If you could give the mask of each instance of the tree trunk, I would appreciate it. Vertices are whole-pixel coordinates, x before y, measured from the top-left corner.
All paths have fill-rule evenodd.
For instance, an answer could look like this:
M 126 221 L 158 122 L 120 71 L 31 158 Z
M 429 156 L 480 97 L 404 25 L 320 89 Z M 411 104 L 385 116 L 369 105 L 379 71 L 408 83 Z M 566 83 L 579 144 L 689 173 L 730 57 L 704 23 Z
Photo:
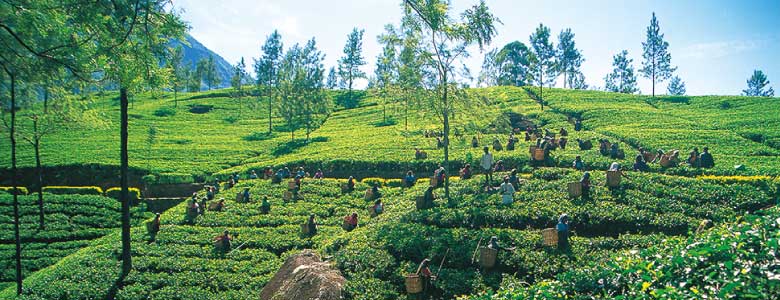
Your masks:
M 409 99 L 409 95 L 405 93 L 405 104 L 406 104 L 404 108 L 404 115 L 405 131 L 408 131 L 408 115 Z
M 128 194 L 128 103 L 127 88 L 120 86 L 120 102 L 121 122 L 120 145 L 120 182 L 121 190 L 120 194 L 121 210 L 121 220 L 122 226 L 121 230 L 122 250 L 121 258 L 122 262 L 122 277 L 128 275 L 132 268 L 131 253 L 130 218 L 130 204 Z
M 44 113 L 45 115 L 48 111 L 48 107 L 49 93 L 48 87 L 44 87 Z
M 656 77 L 655 74 L 655 62 L 653 63 L 652 76 L 652 98 L 656 97 L 655 96 L 654 92 L 655 90 Z
M 269 137 L 272 132 L 272 92 L 270 83 L 269 81 L 269 85 L 266 87 L 268 90 L 268 123 L 269 121 L 268 126 Z
M 544 109 L 544 104 L 542 95 L 543 91 L 543 69 L 540 69 L 539 84 L 540 84 L 539 89 L 539 101 L 541 108 L 542 112 Z
M 17 295 L 21 295 L 22 291 L 23 278 L 22 276 L 21 253 L 20 225 L 19 214 L 19 204 L 18 200 L 16 146 L 15 131 L 16 106 L 15 89 L 15 74 L 6 71 L 10 78 L 10 87 L 11 101 L 10 105 L 11 115 L 10 135 L 11 149 L 11 160 L 12 164 L 11 171 L 11 182 L 13 198 L 14 229 L 15 245 L 15 256 L 16 272 Z
M 40 137 L 38 131 L 37 119 L 33 119 L 34 129 L 34 145 L 36 164 L 37 177 L 38 191 L 38 197 L 39 219 L 39 229 L 43 230 L 45 227 L 45 221 L 43 199 L 42 191 L 43 185 L 43 171 L 41 163 L 40 152 Z
M 443 102 L 444 108 L 443 112 L 444 134 L 443 143 L 444 141 L 444 166 L 446 169 L 449 165 L 449 118 L 448 95 L 447 72 L 446 68 L 442 68 L 445 70 L 442 73 L 444 87 L 443 96 Z M 449 176 L 445 176 L 444 180 L 445 184 L 445 197 L 451 206 L 450 200 L 449 185 Z

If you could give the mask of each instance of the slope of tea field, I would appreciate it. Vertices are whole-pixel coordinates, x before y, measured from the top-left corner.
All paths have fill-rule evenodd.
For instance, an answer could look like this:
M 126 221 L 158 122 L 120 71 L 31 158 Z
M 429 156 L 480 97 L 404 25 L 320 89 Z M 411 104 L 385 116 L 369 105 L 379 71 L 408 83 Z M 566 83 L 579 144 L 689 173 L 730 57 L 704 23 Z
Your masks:
M 229 97 L 227 89 L 197 94 L 182 94 L 176 108 L 171 95 L 165 94 L 159 99 L 139 96 L 134 98 L 130 113 L 130 165 L 144 172 L 194 175 L 201 180 L 213 174 L 243 173 L 270 165 L 274 166 L 306 164 L 311 169 L 322 167 L 326 172 L 356 173 L 381 171 L 384 176 L 399 176 L 405 169 L 428 170 L 443 159 L 442 151 L 436 149 L 436 139 L 423 137 L 423 130 L 440 130 L 439 119 L 411 106 L 408 112 L 408 129 L 404 121 L 404 106 L 399 104 L 381 105 L 383 100 L 370 95 L 361 102 L 365 105 L 354 109 L 337 110 L 322 118 L 322 125 L 313 132 L 309 143 L 303 142 L 304 130 L 295 131 L 296 141 L 291 142 L 283 119 L 274 117 L 275 134 L 267 135 L 266 101 L 247 96 L 239 100 Z M 563 127 L 570 132 L 570 147 L 553 153 L 553 165 L 569 166 L 576 155 L 582 155 L 586 164 L 595 169 L 604 169 L 611 161 L 594 150 L 584 151 L 577 149 L 575 139 L 608 139 L 619 142 L 629 158 L 623 163 L 628 165 L 638 146 L 653 149 L 680 149 L 684 155 L 693 147 L 709 146 L 716 159 L 716 167 L 709 170 L 695 170 L 684 167 L 662 170 L 654 165 L 652 170 L 681 175 L 713 174 L 764 175 L 780 175 L 780 164 L 778 147 L 780 106 L 773 99 L 731 96 L 727 97 L 660 97 L 653 99 L 647 96 L 553 89 L 545 91 L 546 110 L 541 110 L 525 88 L 495 87 L 469 90 L 474 106 L 457 109 L 452 120 L 453 133 L 450 158 L 456 161 L 453 166 L 476 161 L 481 151 L 470 147 L 471 138 L 478 135 L 481 145 L 489 145 L 495 137 L 505 144 L 512 125 L 534 123 L 556 132 Z M 95 164 L 117 166 L 118 131 L 116 121 L 105 127 L 63 130 L 47 136 L 43 142 L 42 155 L 45 166 Z M 523 169 L 529 158 L 527 147 L 531 144 L 522 140 L 516 150 L 496 152 L 496 158 L 505 160 L 513 167 Z M 96 99 L 93 108 L 101 112 L 110 120 L 116 120 L 118 109 L 112 92 Z M 18 155 L 22 166 L 32 166 L 34 162 L 30 146 L 20 142 Z M 0 139 L 0 166 L 10 166 L 7 139 Z M 585 131 L 573 132 L 572 116 L 582 116 Z M 414 147 L 424 149 L 430 155 L 427 160 L 414 160 Z M 155 142 L 148 147 L 149 126 L 156 128 Z M 384 114 L 393 120 L 389 125 L 382 122 Z M 734 170 L 735 165 L 747 166 L 743 171 Z
M 113 232 L 120 227 L 120 203 L 115 199 L 89 195 L 60 195 L 44 194 L 44 207 L 46 228 L 40 231 L 38 227 L 38 216 L 37 195 L 19 196 L 20 206 L 20 230 L 22 242 L 22 256 L 23 276 L 27 277 L 34 272 L 54 264 L 63 258 L 89 245 L 91 241 Z M 12 205 L 12 195 L 0 193 L 0 286 L 12 285 L 15 280 L 15 247 Z M 140 207 L 133 210 L 133 220 L 140 220 L 144 216 L 148 218 L 150 214 L 144 214 Z
M 116 299 L 243 299 L 256 296 L 287 256 L 305 248 L 313 248 L 332 260 L 348 280 L 346 291 L 349 299 L 407 299 L 403 284 L 403 275 L 414 270 L 419 261 L 427 257 L 444 262 L 434 293 L 436 299 L 450 299 L 460 295 L 496 292 L 504 283 L 523 281 L 533 285 L 612 262 L 632 250 L 649 248 L 654 245 L 667 245 L 671 249 L 685 241 L 704 218 L 718 225 L 736 221 L 744 214 L 777 202 L 777 181 L 743 181 L 736 183 L 653 174 L 636 174 L 620 188 L 611 190 L 604 187 L 604 172 L 594 172 L 594 187 L 591 200 L 571 199 L 566 193 L 566 183 L 579 178 L 582 173 L 549 167 L 523 176 L 525 181 L 512 205 L 502 205 L 498 194 L 481 193 L 479 179 L 452 180 L 452 203 L 439 199 L 435 208 L 420 211 L 415 209 L 414 199 L 422 194 L 427 184 L 426 179 L 409 189 L 398 188 L 399 180 L 367 179 L 372 184 L 383 184 L 385 213 L 373 218 L 366 216 L 365 211 L 371 203 L 362 197 L 369 184 L 359 183 L 355 192 L 342 194 L 337 180 L 305 180 L 302 191 L 303 200 L 286 202 L 280 197 L 287 187 L 264 180 L 242 180 L 236 188 L 224 191 L 218 196 L 227 198 L 224 212 L 208 212 L 191 223 L 184 219 L 185 203 L 162 214 L 163 225 L 156 242 L 148 243 L 144 227 L 133 229 L 134 269 L 124 281 L 124 288 L 116 292 Z M 27 293 L 20 299 L 106 298 L 120 268 L 115 255 L 119 249 L 118 234 L 113 234 L 66 258 L 55 266 L 35 273 L 27 281 Z M 573 237 L 571 253 L 541 246 L 540 230 L 552 226 L 561 212 L 567 212 L 572 218 Z M 471 258 L 476 244 L 495 234 L 505 246 L 516 246 L 516 251 L 499 253 L 499 266 L 489 271 L 481 270 Z M 212 252 L 211 239 L 225 229 L 237 234 L 233 245 L 241 248 L 226 254 Z M 300 228 L 309 214 L 315 214 L 320 225 L 319 233 L 312 237 L 300 236 Z M 347 233 L 339 227 L 342 217 L 352 212 L 360 212 L 360 228 Z M 252 203 L 236 203 L 231 196 L 248 186 L 252 195 Z M 261 214 L 258 198 L 268 196 L 272 206 L 269 214 Z M 13 289 L 5 289 L 0 297 L 11 297 Z M 747 277 L 746 284 L 758 279 Z

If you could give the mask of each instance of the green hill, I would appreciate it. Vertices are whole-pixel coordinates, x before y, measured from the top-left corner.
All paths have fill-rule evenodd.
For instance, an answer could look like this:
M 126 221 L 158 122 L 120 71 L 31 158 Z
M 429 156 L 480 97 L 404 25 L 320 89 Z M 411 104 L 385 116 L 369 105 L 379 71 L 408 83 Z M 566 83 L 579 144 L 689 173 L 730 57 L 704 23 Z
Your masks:
M 112 229 L 101 230 L 93 242 L 72 245 L 67 252 L 29 270 L 36 271 L 26 278 L 24 299 L 240 299 L 255 298 L 287 256 L 311 247 L 334 263 L 348 280 L 345 288 L 349 299 L 406 299 L 403 276 L 425 258 L 444 263 L 433 294 L 439 300 L 462 296 L 475 299 L 562 298 L 567 295 L 577 298 L 625 296 L 631 298 L 669 295 L 679 298 L 726 298 L 742 295 L 768 296 L 778 291 L 769 254 L 780 237 L 773 221 L 778 209 L 765 209 L 778 203 L 780 164 L 780 107 L 767 98 L 707 96 L 703 97 L 658 97 L 553 89 L 546 92 L 544 110 L 528 88 L 497 87 L 467 90 L 473 104 L 454 110 L 449 172 L 468 162 L 475 166 L 483 150 L 471 147 L 471 137 L 478 136 L 480 146 L 489 146 L 495 138 L 504 144 L 511 129 L 531 123 L 555 132 L 564 127 L 569 133 L 570 147 L 553 151 L 545 169 L 532 167 L 528 147 L 536 142 L 521 140 L 514 151 L 493 151 L 510 168 L 517 168 L 525 180 L 510 206 L 503 205 L 498 194 L 480 192 L 481 176 L 467 180 L 451 179 L 451 204 L 440 198 L 433 209 L 416 210 L 415 199 L 423 194 L 431 171 L 444 159 L 435 138 L 426 138 L 423 132 L 440 130 L 438 118 L 410 108 L 406 129 L 404 107 L 368 93 L 356 109 L 337 109 L 322 118 L 307 142 L 304 130 L 288 132 L 282 118 L 273 118 L 275 132 L 268 135 L 263 102 L 251 97 L 233 99 L 225 90 L 182 95 L 177 108 L 169 94 L 158 98 L 137 96 L 130 112 L 130 163 L 136 175 L 155 174 L 161 182 L 201 181 L 271 167 L 304 165 L 310 173 L 320 167 L 328 177 L 365 179 L 353 193 L 342 194 L 338 186 L 344 179 L 306 180 L 302 189 L 303 200 L 283 201 L 285 187 L 265 180 L 245 180 L 218 195 L 227 199 L 224 212 L 208 212 L 191 223 L 184 219 L 186 203 L 164 212 L 162 229 L 155 242 L 149 244 L 144 226 L 133 227 L 133 270 L 116 290 L 115 285 L 119 271 L 119 233 Z M 44 139 L 43 158 L 50 181 L 89 184 L 112 180 L 118 158 L 117 126 L 63 130 Z M 604 171 L 613 160 L 597 150 L 579 150 L 574 139 L 609 139 L 626 152 L 626 159 L 616 160 L 630 166 L 638 148 L 688 151 L 694 147 L 710 147 L 717 165 L 709 170 L 682 166 L 667 169 L 652 163 L 649 173 L 632 172 L 618 189 L 606 188 Z M 541 230 L 554 226 L 561 212 L 571 215 L 574 234 L 570 253 L 541 245 Z M 497 267 L 485 271 L 472 259 L 476 245 L 496 235 L 503 244 L 517 247 L 514 252 L 499 252 Z M 581 178 L 582 172 L 569 169 L 573 158 L 581 155 L 593 177 L 592 199 L 569 198 L 566 184 Z M 370 202 L 362 198 L 369 184 L 381 184 L 387 212 L 373 218 L 366 215 Z M 231 230 L 240 249 L 226 254 L 213 252 L 212 239 L 223 230 Z M 98 96 L 92 107 L 112 120 L 119 114 L 112 93 Z M 685 267 L 714 273 L 731 259 L 738 273 L 718 273 L 720 285 L 709 284 L 713 276 L 685 274 Z M 300 225 L 313 213 L 321 224 L 318 235 L 300 236 Z M 20 143 L 18 155 L 27 177 L 34 162 L 31 148 Z M 348 233 L 339 227 L 344 216 L 354 211 L 360 213 L 360 227 Z M 413 188 L 401 188 L 399 179 L 406 170 L 415 170 L 422 179 Z M 235 193 L 247 186 L 252 194 L 252 203 L 235 203 Z M 0 166 L 9 167 L 8 140 L 0 140 Z M 266 195 L 272 204 L 271 213 L 262 215 L 258 201 Z M 724 233 L 742 230 L 753 235 L 747 228 L 760 228 L 760 238 Z M 157 129 L 156 142 L 150 148 L 146 141 L 150 125 Z M 716 228 L 697 232 L 701 220 L 711 220 Z M 416 161 L 413 148 L 425 149 L 429 158 Z M 0 291 L 0 299 L 14 299 L 14 288 Z M 582 118 L 584 130 L 574 131 L 573 117 Z M 624 277 L 644 269 L 648 276 Z M 764 269 L 744 269 L 754 262 Z

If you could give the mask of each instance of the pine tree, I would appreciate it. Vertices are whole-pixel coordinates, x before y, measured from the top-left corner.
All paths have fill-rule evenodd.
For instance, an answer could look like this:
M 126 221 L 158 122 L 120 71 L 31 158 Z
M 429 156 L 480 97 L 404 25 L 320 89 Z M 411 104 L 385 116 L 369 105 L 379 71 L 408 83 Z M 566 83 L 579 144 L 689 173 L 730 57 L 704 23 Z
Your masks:
M 654 12 L 650 24 L 647 28 L 647 36 L 646 41 L 642 43 L 643 49 L 643 59 L 642 68 L 638 71 L 646 78 L 651 79 L 652 85 L 652 96 L 655 97 L 655 85 L 670 78 L 677 67 L 671 67 L 671 56 L 668 50 L 668 43 L 664 39 L 664 34 L 660 33 L 660 26 Z
M 560 33 L 558 37 L 559 41 L 557 47 L 557 60 L 558 70 L 564 77 L 564 87 L 572 88 L 572 77 L 578 73 L 581 75 L 580 69 L 581 65 L 584 60 L 579 49 L 576 48 L 576 44 L 574 40 L 574 35 L 569 27 Z
M 556 52 L 550 39 L 550 29 L 542 24 L 541 23 L 530 37 L 531 52 L 532 56 L 530 57 L 531 73 L 532 82 L 539 86 L 539 100 L 542 99 L 542 91 L 543 86 L 553 84 L 556 76 L 556 65 L 554 59 L 556 55 Z
M 585 80 L 584 74 L 580 72 L 576 72 L 571 75 L 571 76 L 567 78 L 569 88 L 577 90 L 585 90 L 589 88 L 589 87 Z
M 754 70 L 752 76 L 747 80 L 748 88 L 745 90 L 743 90 L 743 95 L 747 96 L 774 97 L 774 92 L 773 88 L 767 86 L 771 83 L 768 80 L 766 75 L 760 70 Z
M 338 62 L 338 71 L 342 82 L 344 83 L 348 90 L 348 99 L 350 103 L 354 103 L 353 94 L 352 95 L 354 80 L 361 78 L 366 78 L 366 73 L 359 69 L 367 63 L 362 55 L 362 42 L 364 31 L 355 28 L 348 36 L 347 42 L 343 50 L 344 55 Z
M 686 93 L 686 88 L 685 84 L 678 76 L 674 76 L 670 81 L 670 82 L 667 88 L 667 93 L 670 95 L 676 95 L 678 96 L 687 94 Z
M 264 44 L 261 48 L 263 53 L 261 58 L 255 61 L 255 70 L 257 77 L 258 88 L 265 89 L 268 102 L 268 132 L 271 133 L 273 129 L 272 124 L 273 91 L 278 88 L 279 76 L 279 72 L 283 58 L 283 46 L 280 35 L 276 29 L 272 34 L 268 36 Z
M 326 83 L 326 87 L 332 90 L 338 87 L 337 86 L 338 81 L 336 72 L 334 67 L 330 67 L 327 77 Z
M 214 87 L 218 86 L 221 80 L 219 73 L 217 71 L 216 63 L 213 56 L 209 56 L 205 64 L 204 69 L 203 78 L 209 90 L 210 90 Z
M 636 76 L 634 73 L 634 68 L 632 65 L 633 60 L 628 57 L 628 50 L 624 50 L 613 57 L 613 72 L 609 74 L 605 77 L 605 87 L 608 91 L 631 94 L 637 92 L 638 90 L 636 82 Z

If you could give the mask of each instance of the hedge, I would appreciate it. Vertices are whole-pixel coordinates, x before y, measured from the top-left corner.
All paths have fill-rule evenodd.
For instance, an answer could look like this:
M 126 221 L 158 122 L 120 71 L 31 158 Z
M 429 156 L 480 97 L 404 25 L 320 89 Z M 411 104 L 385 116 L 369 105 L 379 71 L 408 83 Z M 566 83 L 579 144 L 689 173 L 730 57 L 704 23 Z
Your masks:
M 47 186 L 43 188 L 43 192 L 47 193 L 56 194 L 60 194 L 65 195 L 70 194 L 93 195 L 103 195 L 103 191 L 102 188 L 95 186 Z
M 182 184 L 193 183 L 194 181 L 192 174 L 174 173 L 160 173 L 157 179 L 157 184 Z
M 16 187 L 16 190 L 20 192 L 19 195 L 26 195 L 29 193 L 26 187 Z M 2 192 L 10 194 L 13 189 L 13 187 L 0 187 L 0 192 Z
M 141 193 L 139 189 L 137 188 L 132 187 L 128 188 L 128 194 L 130 198 L 131 203 L 136 203 L 141 197 Z M 119 187 L 112 187 L 108 189 L 107 189 L 105 193 L 106 196 L 112 198 L 119 200 L 120 198 L 121 188 Z
M 363 178 L 361 182 L 370 186 L 384 186 L 386 182 L 383 178 L 370 177 L 368 178 Z

